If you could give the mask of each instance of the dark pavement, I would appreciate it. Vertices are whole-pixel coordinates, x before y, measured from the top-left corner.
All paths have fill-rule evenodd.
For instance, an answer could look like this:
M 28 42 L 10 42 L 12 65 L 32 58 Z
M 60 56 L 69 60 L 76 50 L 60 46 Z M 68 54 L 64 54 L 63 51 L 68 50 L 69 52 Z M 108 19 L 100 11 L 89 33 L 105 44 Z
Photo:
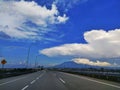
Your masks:
M 0 90 L 120 90 L 120 83 L 117 83 L 103 80 L 95 79 L 87 77 L 75 75 L 61 72 L 53 71 L 43 70 L 45 71 L 40 71 L 35 73 L 24 75 L 13 77 L 8 78 L 4 79 L 0 79 Z

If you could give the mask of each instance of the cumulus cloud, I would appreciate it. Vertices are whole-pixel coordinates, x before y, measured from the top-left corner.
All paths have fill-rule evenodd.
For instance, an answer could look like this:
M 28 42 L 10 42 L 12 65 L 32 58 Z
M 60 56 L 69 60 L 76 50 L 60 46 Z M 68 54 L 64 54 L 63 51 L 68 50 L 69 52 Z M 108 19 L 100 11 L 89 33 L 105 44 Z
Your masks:
M 76 63 L 81 64 L 85 64 L 95 66 L 111 66 L 111 64 L 107 62 L 102 62 L 98 60 L 96 62 L 92 61 L 88 60 L 90 59 L 80 58 L 75 58 L 72 60 Z
M 70 18 L 66 17 L 66 14 L 64 14 L 63 17 L 59 16 L 58 16 L 57 20 L 58 18 L 59 23 L 62 23 L 63 21 L 63 23 Z
M 0 33 L 4 33 L 6 35 L 10 36 L 12 38 L 17 38 L 24 39 L 22 38 L 29 39 L 39 38 L 41 33 L 43 33 L 48 32 L 41 29 L 46 28 L 50 25 L 58 24 L 63 23 L 65 23 L 68 19 L 68 18 L 65 14 L 62 16 L 60 16 L 60 13 L 57 8 L 55 4 L 52 4 L 51 10 L 50 8 L 49 10 L 46 6 L 42 6 L 38 5 L 35 1 L 26 1 L 23 0 L 19 1 L 1 1 L 0 4 L 0 18 L 1 22 L 0 23 Z M 28 25 L 31 23 L 32 23 L 32 25 Z M 43 29 L 46 30 L 48 29 Z
M 78 43 L 66 44 L 59 46 L 48 48 L 41 50 L 39 52 L 45 55 L 50 56 L 57 56 L 61 55 L 66 56 L 75 56 L 91 58 L 113 58 L 120 57 L 120 38 L 119 40 L 120 33 L 120 29 L 114 29 L 116 30 L 111 30 L 107 32 L 108 31 L 102 30 L 92 30 L 84 33 L 84 39 L 86 40 L 87 44 Z

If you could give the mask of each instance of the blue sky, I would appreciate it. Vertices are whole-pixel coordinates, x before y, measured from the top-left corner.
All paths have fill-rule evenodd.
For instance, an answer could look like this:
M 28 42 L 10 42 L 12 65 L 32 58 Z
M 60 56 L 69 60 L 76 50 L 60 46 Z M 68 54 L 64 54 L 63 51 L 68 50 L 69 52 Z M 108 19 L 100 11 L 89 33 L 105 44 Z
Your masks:
M 120 0 L 10 0 L 2 0 L 0 3 L 0 53 L 1 59 L 4 58 L 9 62 L 7 63 L 12 65 L 17 64 L 25 64 L 26 59 L 27 57 L 28 49 L 31 45 L 30 55 L 30 59 L 29 64 L 34 64 L 35 59 L 36 55 L 40 55 L 38 58 L 39 65 L 43 65 L 48 66 L 68 61 L 74 60 L 79 63 L 86 62 L 85 64 L 100 65 L 108 65 L 115 66 L 113 65 L 120 66 L 120 59 L 119 61 L 120 53 L 119 51 L 120 47 L 120 42 L 119 38 L 120 34 L 120 4 Z

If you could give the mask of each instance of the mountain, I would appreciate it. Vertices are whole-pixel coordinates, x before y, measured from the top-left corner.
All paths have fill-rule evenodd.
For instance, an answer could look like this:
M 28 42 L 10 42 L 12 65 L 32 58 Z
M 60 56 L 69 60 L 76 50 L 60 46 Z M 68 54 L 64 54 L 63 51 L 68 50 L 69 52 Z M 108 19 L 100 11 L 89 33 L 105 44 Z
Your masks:
M 100 68 L 113 69 L 120 69 L 120 67 L 116 67 L 106 66 L 107 67 L 103 66 L 95 66 L 84 64 L 80 64 L 76 63 L 73 61 L 67 61 L 69 62 L 65 62 L 61 64 L 55 66 L 52 68 Z
M 54 68 L 84 68 L 95 67 L 97 66 L 93 66 L 84 64 L 80 64 L 76 63 L 73 61 L 67 61 L 69 62 L 65 62 L 61 64 L 54 66 Z

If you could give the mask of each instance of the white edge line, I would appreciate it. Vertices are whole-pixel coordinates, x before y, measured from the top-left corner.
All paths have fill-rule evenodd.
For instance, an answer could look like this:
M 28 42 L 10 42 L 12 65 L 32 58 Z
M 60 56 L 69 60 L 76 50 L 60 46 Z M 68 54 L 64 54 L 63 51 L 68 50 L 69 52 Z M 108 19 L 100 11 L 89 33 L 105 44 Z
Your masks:
M 94 82 L 99 83 L 99 84 L 107 85 L 107 86 L 111 86 L 111 87 L 120 88 L 120 86 L 114 85 L 113 84 L 105 83 L 105 82 L 98 81 L 93 79 L 90 79 L 86 77 L 78 76 L 76 75 L 76 76 L 72 75 L 71 73 L 70 75 L 74 76 L 74 77 L 76 77 Z M 69 74 L 68 74 L 69 75 Z
M 22 79 L 27 77 L 23 77 L 21 78 L 16 79 L 3 83 L 1 83 L 0 86 L 1 86 L 5 84 L 11 83 L 21 79 Z
M 120 88 L 120 86 L 118 86 L 111 84 L 106 83 L 95 80 L 90 79 L 81 77 L 82 78 L 90 81 L 95 82 L 102 84 L 109 86 L 115 87 L 116 88 Z
M 27 85 L 22 89 L 20 90 L 24 90 L 30 86 L 28 85 Z

